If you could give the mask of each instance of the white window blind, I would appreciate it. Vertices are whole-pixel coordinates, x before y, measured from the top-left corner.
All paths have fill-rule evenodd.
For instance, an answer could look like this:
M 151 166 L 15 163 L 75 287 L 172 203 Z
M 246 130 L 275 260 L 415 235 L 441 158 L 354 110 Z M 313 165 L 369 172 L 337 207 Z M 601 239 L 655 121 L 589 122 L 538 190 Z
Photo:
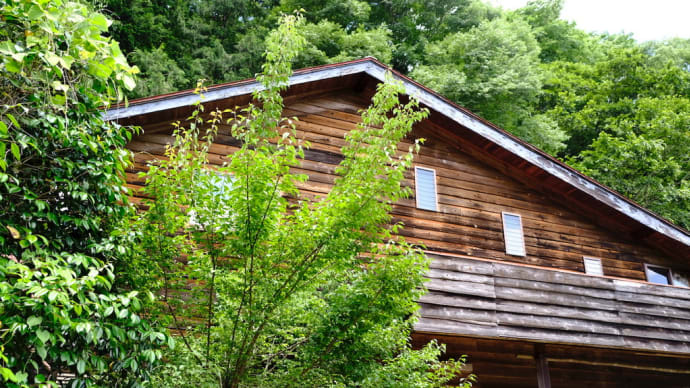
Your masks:
M 415 167 L 415 177 L 416 199 L 417 208 L 428 210 L 437 211 L 437 200 L 436 179 L 434 170 L 419 167 Z
M 510 255 L 521 256 L 526 256 L 522 224 L 520 215 L 502 212 L 506 253 Z
M 584 265 L 585 269 L 585 273 L 593 275 L 599 275 L 603 276 L 603 269 L 602 265 L 601 260 L 597 258 L 587 257 L 583 257 Z

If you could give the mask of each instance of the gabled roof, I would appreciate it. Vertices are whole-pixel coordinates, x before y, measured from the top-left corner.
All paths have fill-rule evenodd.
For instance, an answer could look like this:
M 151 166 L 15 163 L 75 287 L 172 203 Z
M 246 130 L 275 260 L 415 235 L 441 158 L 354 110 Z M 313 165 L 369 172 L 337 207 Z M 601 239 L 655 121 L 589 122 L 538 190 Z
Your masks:
M 529 166 L 532 172 L 528 175 L 542 179 L 548 178 L 548 185 L 563 186 L 556 193 L 578 194 L 572 199 L 576 203 L 596 201 L 594 208 L 610 217 L 623 219 L 612 224 L 624 225 L 631 221 L 637 225 L 632 233 L 678 258 L 690 259 L 690 233 L 570 167 L 544 152 L 407 77 L 395 71 L 373 58 L 368 57 L 363 59 L 296 70 L 289 80 L 290 87 L 355 75 L 364 75 L 380 82 L 384 82 L 386 72 L 391 72 L 396 79 L 402 82 L 407 94 L 417 99 L 435 114 L 440 114 L 465 129 L 474 137 L 480 137 L 484 144 L 479 151 L 492 149 L 493 158 L 501 158 L 504 164 L 513 164 L 518 161 Z M 104 113 L 106 120 L 121 120 L 190 106 L 200 98 L 192 90 L 188 90 L 131 101 L 128 106 L 117 106 Z M 209 102 L 249 95 L 253 92 L 264 88 L 255 78 L 212 86 L 204 94 L 204 102 Z M 580 209 L 587 213 L 593 209 Z M 564 202 L 572 202 L 567 197 Z

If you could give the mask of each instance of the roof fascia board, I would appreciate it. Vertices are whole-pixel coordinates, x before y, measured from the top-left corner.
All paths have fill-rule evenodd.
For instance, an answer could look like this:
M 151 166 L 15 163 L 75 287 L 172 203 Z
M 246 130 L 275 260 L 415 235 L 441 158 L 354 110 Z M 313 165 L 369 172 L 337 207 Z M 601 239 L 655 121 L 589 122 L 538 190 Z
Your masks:
M 402 81 L 407 94 L 415 98 L 424 104 L 486 138 L 496 144 L 562 180 L 578 188 L 598 200 L 643 224 L 690 247 L 690 236 L 660 220 L 657 216 L 649 213 L 634 205 L 619 195 L 582 177 L 573 170 L 566 168 L 516 140 L 506 133 L 500 131 L 462 111 L 435 94 L 430 92 L 401 76 L 394 74 L 396 79 Z M 385 81 L 385 75 L 388 69 L 380 66 L 371 66 L 366 70 L 369 75 L 381 81 Z
M 140 104 L 135 104 L 125 107 L 111 109 L 104 112 L 103 119 L 107 121 L 120 119 L 145 114 L 191 105 L 198 101 L 200 97 L 196 94 L 191 93 L 178 96 L 173 96 L 156 101 L 145 102 Z M 288 84 L 292 86 L 330 78 L 338 77 L 365 72 L 372 64 L 370 61 L 345 64 L 344 66 L 336 66 L 292 75 L 289 80 Z M 203 93 L 203 102 L 209 102 L 253 93 L 265 89 L 262 84 L 254 80 L 250 82 L 244 83 L 233 84 Z

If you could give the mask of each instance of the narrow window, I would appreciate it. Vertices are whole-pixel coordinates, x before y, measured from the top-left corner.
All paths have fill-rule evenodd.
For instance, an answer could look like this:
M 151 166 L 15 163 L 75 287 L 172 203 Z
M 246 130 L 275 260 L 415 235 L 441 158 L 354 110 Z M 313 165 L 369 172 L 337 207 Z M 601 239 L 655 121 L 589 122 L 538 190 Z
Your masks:
M 415 167 L 415 178 L 416 200 L 417 207 L 421 209 L 435 211 L 437 210 L 437 201 L 436 178 L 434 170 L 420 167 Z
M 647 280 L 651 283 L 666 285 L 672 284 L 671 272 L 669 268 L 662 267 L 651 265 L 646 264 L 645 269 L 647 277 Z
M 584 265 L 585 269 L 585 273 L 593 275 L 598 275 L 603 276 L 603 269 L 601 259 L 589 257 L 583 257 Z
M 502 212 L 504 234 L 506 253 L 510 255 L 521 256 L 526 256 L 524 240 L 523 229 L 520 215 Z
M 690 283 L 687 274 L 675 271 L 668 268 L 649 264 L 645 264 L 645 271 L 647 276 L 647 280 L 651 283 L 684 287 L 689 287 Z

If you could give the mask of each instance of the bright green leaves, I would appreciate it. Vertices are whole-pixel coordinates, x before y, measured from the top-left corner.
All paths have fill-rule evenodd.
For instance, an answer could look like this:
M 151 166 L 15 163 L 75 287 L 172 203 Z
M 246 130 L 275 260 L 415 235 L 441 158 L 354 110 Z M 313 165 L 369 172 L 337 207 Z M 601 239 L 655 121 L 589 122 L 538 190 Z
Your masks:
M 283 118 L 281 93 L 291 74 L 291 62 L 305 43 L 301 33 L 301 17 L 287 16 L 280 27 L 267 38 L 267 59 L 260 80 L 266 88 L 254 95 L 260 104 L 225 112 L 205 112 L 199 103 L 185 125 L 176 124 L 163 159 L 151 163 L 145 177 L 146 212 L 141 212 L 125 227 L 139 244 L 128 262 L 137 285 L 164 295 L 158 308 L 160 319 L 177 328 L 190 326 L 189 322 L 204 321 L 183 332 L 182 347 L 178 347 L 154 383 L 163 386 L 182 386 L 193 384 L 228 387 L 251 386 L 360 386 L 372 375 L 383 377 L 387 371 L 401 371 L 388 380 L 427 388 L 452 379 L 453 373 L 439 374 L 439 348 L 411 351 L 408 340 L 418 296 L 422 293 L 427 260 L 420 251 L 390 234 L 390 203 L 410 194 L 402 182 L 420 144 L 413 145 L 407 152 L 398 152 L 398 144 L 427 113 L 413 98 L 407 105 L 399 102 L 402 86 L 391 79 L 380 85 L 369 109 L 362 113 L 362 123 L 346 135 L 342 163 L 332 166 L 338 175 L 329 194 L 314 198 L 299 190 L 309 184 L 306 174 L 297 173 L 309 143 L 298 140 L 294 120 Z M 215 138 L 238 143 L 239 149 L 221 157 Z M 176 295 L 190 295 L 182 302 Z M 223 165 L 209 163 L 222 159 Z
M 43 318 L 42 317 L 30 316 L 27 320 L 27 324 L 31 327 L 38 325 L 42 322 Z
M 451 35 L 427 47 L 428 64 L 417 68 L 412 73 L 413 77 L 431 88 L 550 153 L 556 153 L 565 146 L 563 142 L 567 137 L 554 120 L 536 114 L 533 107 L 538 100 L 544 76 L 539 64 L 540 47 L 530 26 L 520 18 L 503 17 L 484 21 L 478 27 Z

